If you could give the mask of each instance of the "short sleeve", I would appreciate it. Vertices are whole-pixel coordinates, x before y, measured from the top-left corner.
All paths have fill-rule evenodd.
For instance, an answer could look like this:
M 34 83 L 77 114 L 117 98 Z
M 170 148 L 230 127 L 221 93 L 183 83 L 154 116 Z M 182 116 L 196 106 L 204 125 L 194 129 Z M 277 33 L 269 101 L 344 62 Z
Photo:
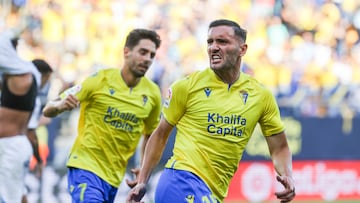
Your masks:
M 153 90 L 154 95 L 153 93 L 154 102 L 153 107 L 149 115 L 145 120 L 144 122 L 145 124 L 144 134 L 146 135 L 150 134 L 154 131 L 158 124 L 160 119 L 161 105 L 161 97 L 160 90 L 157 86 L 157 88 Z
M 167 93 L 164 103 L 162 112 L 165 119 L 172 125 L 176 125 L 185 112 L 188 95 L 187 96 L 188 88 L 188 78 L 187 78 L 174 82 L 168 90 Z
M 103 76 L 102 72 L 97 72 L 92 75 L 86 78 L 81 84 L 77 84 L 67 89 L 60 94 L 60 98 L 64 98 L 68 95 L 75 95 L 80 102 L 88 99 L 91 98 L 92 94 L 92 93 L 98 86 L 99 82 Z
M 265 104 L 264 103 L 264 108 L 263 112 L 259 121 L 263 135 L 265 136 L 269 136 L 280 133 L 280 132 L 284 131 L 285 128 L 282 122 L 279 109 L 276 101 L 275 98 L 269 90 L 265 89 L 264 92 L 264 98 L 263 100 Z

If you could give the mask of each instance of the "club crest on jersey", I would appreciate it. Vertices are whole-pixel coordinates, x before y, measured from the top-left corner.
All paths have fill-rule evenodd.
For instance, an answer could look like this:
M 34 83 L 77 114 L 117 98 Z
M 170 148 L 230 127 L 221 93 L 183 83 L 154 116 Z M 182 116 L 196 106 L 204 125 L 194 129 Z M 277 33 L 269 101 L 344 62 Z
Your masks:
M 241 89 L 240 94 L 243 100 L 243 103 L 246 104 L 248 97 L 248 93 L 246 91 L 242 90 Z
M 144 106 L 145 106 L 148 100 L 148 97 L 146 95 L 142 95 L 143 105 Z
M 170 88 L 168 88 L 166 97 L 165 98 L 164 103 L 164 107 L 167 108 L 168 108 L 168 107 L 170 103 L 170 101 L 172 97 L 172 89 Z
M 116 91 L 112 88 L 111 89 L 110 87 L 109 92 L 112 96 L 115 92 Z
M 205 88 L 204 91 L 207 97 L 209 97 L 212 90 L 209 88 Z

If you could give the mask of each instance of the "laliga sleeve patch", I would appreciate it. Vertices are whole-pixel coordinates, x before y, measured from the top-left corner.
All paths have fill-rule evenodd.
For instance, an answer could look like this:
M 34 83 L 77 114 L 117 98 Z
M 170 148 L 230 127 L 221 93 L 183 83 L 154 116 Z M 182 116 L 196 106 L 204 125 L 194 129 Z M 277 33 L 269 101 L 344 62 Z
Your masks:
M 69 95 L 76 95 L 82 88 L 83 87 L 79 84 L 77 85 L 76 85 L 64 91 L 60 96 L 62 98 L 64 98 Z
M 167 108 L 168 108 L 172 97 L 172 89 L 170 88 L 168 88 L 167 94 L 164 101 L 164 107 Z

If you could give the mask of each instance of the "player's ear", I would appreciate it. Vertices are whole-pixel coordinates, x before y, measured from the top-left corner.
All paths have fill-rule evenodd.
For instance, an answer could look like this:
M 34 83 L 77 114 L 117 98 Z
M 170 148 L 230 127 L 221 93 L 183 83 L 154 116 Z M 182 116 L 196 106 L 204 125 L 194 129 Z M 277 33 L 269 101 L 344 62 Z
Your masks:
M 240 56 L 244 56 L 246 54 L 248 46 L 246 43 L 244 43 L 240 45 Z
M 124 51 L 124 57 L 127 57 L 129 55 L 130 51 L 131 51 L 129 47 L 124 47 L 123 53 Z

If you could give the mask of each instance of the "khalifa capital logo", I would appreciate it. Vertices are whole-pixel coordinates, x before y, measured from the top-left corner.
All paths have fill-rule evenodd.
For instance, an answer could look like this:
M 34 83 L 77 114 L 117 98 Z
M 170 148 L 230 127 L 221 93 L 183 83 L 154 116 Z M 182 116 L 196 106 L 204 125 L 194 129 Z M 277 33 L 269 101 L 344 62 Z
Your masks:
M 248 92 L 244 90 L 241 90 L 240 93 L 241 96 L 244 104 L 245 105 L 247 101 L 248 97 Z

